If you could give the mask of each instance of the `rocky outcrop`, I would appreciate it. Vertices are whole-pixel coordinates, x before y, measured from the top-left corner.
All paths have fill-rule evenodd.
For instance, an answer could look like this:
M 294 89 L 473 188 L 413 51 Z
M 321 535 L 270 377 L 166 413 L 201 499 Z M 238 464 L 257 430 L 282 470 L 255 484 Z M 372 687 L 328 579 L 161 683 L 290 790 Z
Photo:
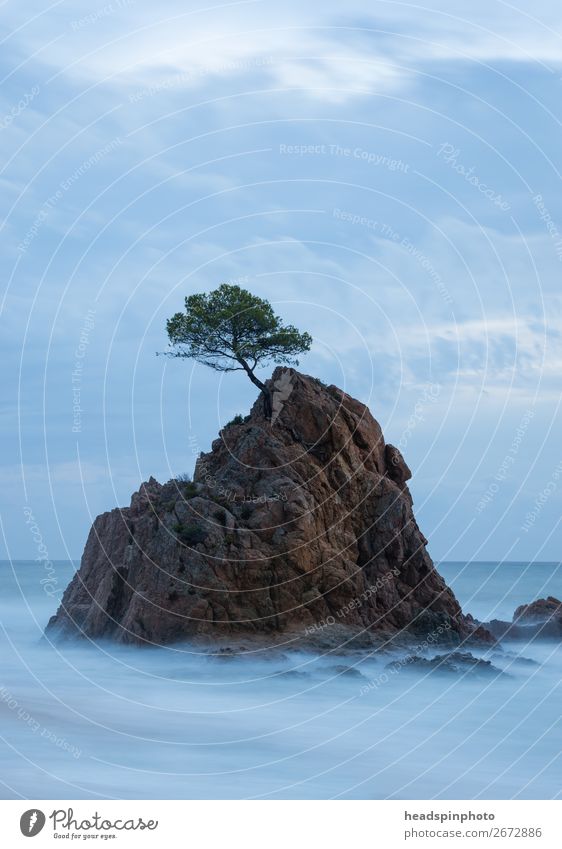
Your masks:
M 365 406 L 334 386 L 326 386 L 291 369 L 276 369 L 269 384 L 273 397 L 274 421 L 266 421 L 259 398 L 247 418 L 224 428 L 208 453 L 198 458 L 193 482 L 173 480 L 163 485 L 151 478 L 132 498 L 130 507 L 99 515 L 92 527 L 80 566 L 48 628 L 48 635 L 78 635 L 147 644 L 164 644 L 183 639 L 233 642 L 248 639 L 288 645 L 312 643 L 333 646 L 367 645 L 388 640 L 417 639 L 433 633 L 435 641 L 454 645 L 470 638 L 493 642 L 492 637 L 463 614 L 456 599 L 434 567 L 412 511 L 412 500 L 406 482 L 412 476 L 399 451 L 385 442 L 379 425 Z
M 528 640 L 538 638 L 543 639 L 562 639 L 562 602 L 552 596 L 545 599 L 539 599 L 529 604 L 519 606 L 515 611 L 511 622 L 502 620 L 492 620 L 484 625 L 497 639 Z

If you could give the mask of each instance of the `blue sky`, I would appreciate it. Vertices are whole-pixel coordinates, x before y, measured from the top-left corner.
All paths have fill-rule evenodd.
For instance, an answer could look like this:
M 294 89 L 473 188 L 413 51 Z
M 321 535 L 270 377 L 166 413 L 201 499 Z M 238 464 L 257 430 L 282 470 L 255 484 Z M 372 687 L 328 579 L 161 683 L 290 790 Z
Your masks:
M 4 4 L 0 107 L 4 269 L 2 311 L 3 378 L 1 504 L 5 556 L 33 559 L 38 553 L 29 522 L 30 510 L 50 558 L 79 557 L 93 516 L 120 504 L 151 474 L 162 481 L 193 468 L 196 448 L 207 450 L 221 423 L 250 407 L 255 389 L 241 374 L 220 376 L 203 367 L 154 356 L 166 347 L 165 318 L 182 307 L 184 295 L 232 280 L 271 300 L 284 318 L 311 332 L 316 342 L 300 368 L 343 387 L 369 405 L 389 441 L 400 445 L 414 473 L 411 485 L 419 521 L 434 559 L 561 560 L 562 453 L 559 406 L 562 365 L 562 198 L 559 190 L 562 10 L 557 3 L 471 3 L 328 2 L 309 9 L 300 3 L 243 2 L 201 7 L 173 2 L 54 3 Z

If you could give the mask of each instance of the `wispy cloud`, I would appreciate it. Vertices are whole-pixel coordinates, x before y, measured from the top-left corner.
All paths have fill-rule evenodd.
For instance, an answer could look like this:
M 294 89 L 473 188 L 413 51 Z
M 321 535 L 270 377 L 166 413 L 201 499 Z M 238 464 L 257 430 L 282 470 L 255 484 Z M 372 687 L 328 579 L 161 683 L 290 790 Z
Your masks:
M 37 53 L 37 60 L 74 81 L 80 79 L 126 86 L 158 86 L 178 73 L 185 89 L 202 84 L 208 75 L 266 74 L 274 85 L 301 89 L 316 97 L 343 98 L 342 89 L 348 89 L 348 97 L 367 89 L 390 90 L 407 81 L 420 63 L 458 60 L 560 63 L 560 32 L 562 28 L 562 12 L 556 4 L 542 3 L 540 20 L 523 7 L 517 11 L 512 4 L 475 2 L 468 11 L 465 3 L 434 0 L 425 8 L 380 0 L 367 17 L 364 4 L 353 0 L 344 9 L 332 0 L 311 10 L 292 0 L 282 5 L 252 2 L 218 4 L 213 8 L 186 10 L 177 2 L 165 2 L 150 8 L 137 3 L 116 0 L 97 9 L 84 2 L 45 8 L 36 3 L 26 4 L 24 15 L 13 7 L 7 8 L 7 26 L 13 29 L 7 45 L 27 55 Z M 56 43 L 46 49 L 44 44 L 56 38 Z

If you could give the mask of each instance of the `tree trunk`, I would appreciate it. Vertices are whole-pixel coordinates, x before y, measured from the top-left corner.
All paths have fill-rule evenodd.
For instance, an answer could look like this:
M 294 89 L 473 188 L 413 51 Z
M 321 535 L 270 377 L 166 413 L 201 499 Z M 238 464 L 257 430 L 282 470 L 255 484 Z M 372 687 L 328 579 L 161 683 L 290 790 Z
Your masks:
M 266 419 L 270 421 L 273 413 L 272 400 L 271 393 L 269 389 L 266 385 L 263 385 L 262 391 L 264 402 L 264 414 Z
M 244 359 L 240 357 L 239 362 L 243 367 L 252 383 L 258 387 L 263 395 L 264 413 L 266 419 L 271 420 L 273 410 L 272 407 L 272 399 L 270 390 L 265 384 L 256 377 L 252 370 Z

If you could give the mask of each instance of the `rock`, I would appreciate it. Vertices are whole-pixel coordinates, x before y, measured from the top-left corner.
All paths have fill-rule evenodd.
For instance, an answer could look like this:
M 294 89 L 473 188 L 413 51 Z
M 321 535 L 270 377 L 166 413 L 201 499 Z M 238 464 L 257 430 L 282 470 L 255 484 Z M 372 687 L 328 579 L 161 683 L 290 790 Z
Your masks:
M 451 652 L 446 654 L 436 656 L 430 659 L 415 655 L 407 656 L 401 660 L 397 660 L 387 664 L 386 668 L 393 672 L 397 672 L 404 668 L 414 669 L 424 672 L 455 673 L 461 675 L 469 674 L 471 676 L 496 676 L 505 674 L 492 665 L 491 661 L 477 658 L 468 652 Z
M 493 644 L 493 636 L 463 613 L 456 599 L 434 567 L 413 514 L 411 496 L 406 483 L 411 474 L 398 449 L 386 444 L 380 427 L 364 405 L 338 389 L 289 369 L 277 368 L 269 384 L 274 394 L 275 422 L 265 420 L 260 398 L 245 421 L 224 428 L 209 452 L 198 459 L 193 482 L 174 480 L 162 485 L 152 478 L 132 496 L 130 507 L 104 513 L 94 521 L 78 571 L 64 594 L 61 606 L 46 628 L 50 636 L 78 635 L 141 644 L 165 644 L 188 638 L 213 645 L 249 643 L 253 640 L 288 647 L 299 645 L 349 649 L 419 639 L 454 646 L 468 639 Z M 283 399 L 275 399 L 275 384 L 282 379 Z
M 492 620 L 485 624 L 485 628 L 497 639 L 522 640 L 541 639 L 562 639 L 562 602 L 552 596 L 545 599 L 540 599 L 528 604 L 519 606 L 515 611 L 511 622 L 500 620 Z
M 562 602 L 551 596 L 544 599 L 540 599 L 528 604 L 519 606 L 516 610 L 513 617 L 513 621 L 523 625 L 549 622 L 553 620 L 562 622 Z
M 361 679 L 366 678 L 359 670 L 354 667 L 347 666 L 340 664 L 334 667 L 330 672 L 333 671 L 334 675 L 341 676 L 348 678 Z
M 509 651 L 498 651 L 494 650 L 491 654 L 492 658 L 510 667 L 513 665 L 530 667 L 531 666 L 539 666 L 540 664 L 534 660 L 514 653 Z
M 530 638 L 530 633 L 528 629 L 519 627 L 511 622 L 503 620 L 495 619 L 485 623 L 485 627 L 497 640 L 508 639 L 526 639 Z
M 387 468 L 387 472 L 389 477 L 398 484 L 403 487 L 407 480 L 412 477 L 411 471 L 405 462 L 401 452 L 391 444 L 385 445 L 385 460 Z

